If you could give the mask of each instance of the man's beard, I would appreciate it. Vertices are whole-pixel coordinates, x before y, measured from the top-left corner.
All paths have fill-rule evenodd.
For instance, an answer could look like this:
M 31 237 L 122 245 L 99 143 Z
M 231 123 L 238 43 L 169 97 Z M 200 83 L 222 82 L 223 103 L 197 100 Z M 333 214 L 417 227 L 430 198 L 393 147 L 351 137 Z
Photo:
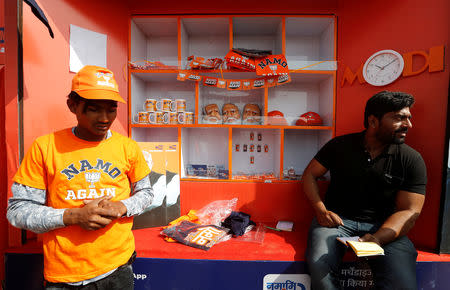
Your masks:
M 400 129 L 395 131 L 391 134 L 387 134 L 379 133 L 377 137 L 379 140 L 385 144 L 398 144 L 396 145 L 402 144 L 405 142 L 406 136 L 396 136 L 400 133 L 407 133 L 408 129 Z

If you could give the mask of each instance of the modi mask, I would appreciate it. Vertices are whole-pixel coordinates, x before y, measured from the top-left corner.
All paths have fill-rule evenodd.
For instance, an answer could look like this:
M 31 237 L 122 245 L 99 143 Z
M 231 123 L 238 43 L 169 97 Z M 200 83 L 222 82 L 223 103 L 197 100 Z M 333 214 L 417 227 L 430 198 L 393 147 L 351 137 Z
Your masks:
M 261 111 L 258 105 L 256 104 L 247 104 L 244 106 L 243 113 L 243 124 L 259 124 L 260 122 Z
M 220 113 L 220 110 L 217 104 L 209 104 L 204 107 L 204 112 L 203 121 L 204 119 L 205 123 L 214 124 L 221 124 L 222 122 L 222 117 Z
M 241 119 L 240 113 L 238 107 L 234 104 L 228 103 L 224 105 L 222 109 L 222 113 L 223 123 L 226 124 L 239 124 L 241 123 Z

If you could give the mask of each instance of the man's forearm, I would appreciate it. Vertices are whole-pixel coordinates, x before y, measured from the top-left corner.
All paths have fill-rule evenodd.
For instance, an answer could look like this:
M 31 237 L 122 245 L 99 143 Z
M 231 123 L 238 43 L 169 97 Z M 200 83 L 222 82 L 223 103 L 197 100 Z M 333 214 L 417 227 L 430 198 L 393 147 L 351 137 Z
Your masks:
M 397 212 L 396 212 L 390 216 L 373 236 L 379 241 L 379 244 L 383 245 L 389 243 L 393 241 L 399 237 L 406 235 L 412 228 L 414 226 L 415 222 L 419 215 L 420 214 L 412 210 L 402 210 Z
M 144 210 L 150 206 L 153 200 L 153 190 L 151 186 L 149 177 L 147 176 L 133 184 L 133 192 L 134 194 L 130 197 L 121 202 L 126 206 L 127 210 L 126 215 L 128 217 L 137 215 L 141 214 Z
M 14 183 L 12 187 L 13 197 L 10 198 L 8 202 L 7 215 L 8 220 L 13 226 L 39 233 L 43 233 L 57 228 L 64 227 L 63 219 L 64 209 L 55 209 L 44 205 L 46 196 L 45 190 L 30 187 L 16 183 Z

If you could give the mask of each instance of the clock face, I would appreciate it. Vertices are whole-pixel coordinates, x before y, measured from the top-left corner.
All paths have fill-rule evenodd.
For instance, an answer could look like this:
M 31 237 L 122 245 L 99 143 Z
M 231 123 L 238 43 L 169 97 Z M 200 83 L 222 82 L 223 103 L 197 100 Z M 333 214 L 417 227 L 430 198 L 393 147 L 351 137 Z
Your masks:
M 393 50 L 383 50 L 375 53 L 367 59 L 364 65 L 363 70 L 363 75 L 365 80 L 370 84 L 376 86 L 383 86 L 391 83 L 397 79 L 402 73 L 404 66 L 404 61 L 401 55 L 397 52 Z

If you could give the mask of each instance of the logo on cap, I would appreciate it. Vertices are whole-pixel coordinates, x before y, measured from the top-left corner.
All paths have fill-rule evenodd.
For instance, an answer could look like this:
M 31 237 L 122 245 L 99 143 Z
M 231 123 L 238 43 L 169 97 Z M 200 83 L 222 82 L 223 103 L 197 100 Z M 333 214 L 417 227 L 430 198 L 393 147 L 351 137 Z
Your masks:
M 114 88 L 114 84 L 110 83 L 109 80 L 114 76 L 110 73 L 97 72 L 96 75 L 98 79 L 103 78 L 104 80 L 105 81 L 97 80 L 97 85 L 107 86 L 110 87 Z

